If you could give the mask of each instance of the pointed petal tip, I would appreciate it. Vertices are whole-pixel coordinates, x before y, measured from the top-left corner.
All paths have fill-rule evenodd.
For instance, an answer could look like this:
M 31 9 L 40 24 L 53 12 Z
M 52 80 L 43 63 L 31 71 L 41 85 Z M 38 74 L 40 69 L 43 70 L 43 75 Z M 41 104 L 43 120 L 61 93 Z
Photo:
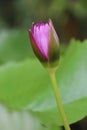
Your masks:
M 31 29 L 28 29 L 28 32 L 31 32 Z
M 52 21 L 50 17 L 48 22 L 51 23 L 52 23 Z
M 34 22 L 32 22 L 32 27 L 34 24 Z
M 51 18 L 49 18 L 49 22 L 52 22 Z
M 52 26 L 53 26 L 53 23 L 51 19 L 49 19 L 49 25 Z
M 32 30 L 30 29 L 28 29 L 28 32 L 31 37 L 32 34 Z

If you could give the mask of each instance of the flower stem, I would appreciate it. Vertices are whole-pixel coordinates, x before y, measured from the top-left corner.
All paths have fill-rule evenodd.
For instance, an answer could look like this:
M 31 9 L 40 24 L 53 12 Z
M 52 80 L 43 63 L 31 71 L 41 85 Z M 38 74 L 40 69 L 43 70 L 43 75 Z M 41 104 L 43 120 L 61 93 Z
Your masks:
M 64 109 L 61 101 L 60 96 L 57 85 L 55 76 L 55 72 L 51 72 L 53 73 L 50 73 L 50 77 L 52 82 L 54 92 L 56 99 L 57 104 L 60 112 L 61 116 L 62 119 L 64 124 L 65 130 L 70 130 L 69 124 L 67 120 L 66 115 L 64 111 Z

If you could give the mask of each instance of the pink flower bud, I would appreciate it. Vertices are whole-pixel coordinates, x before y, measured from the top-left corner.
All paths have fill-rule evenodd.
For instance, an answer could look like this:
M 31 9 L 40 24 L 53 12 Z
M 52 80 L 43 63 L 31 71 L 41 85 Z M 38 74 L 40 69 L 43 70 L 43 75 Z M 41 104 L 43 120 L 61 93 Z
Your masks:
M 31 42 L 31 45 L 35 54 L 42 64 L 49 68 L 55 67 L 58 66 L 59 58 L 59 41 L 58 37 L 54 28 L 51 20 L 49 20 L 48 23 L 38 22 L 40 23 L 35 24 L 34 23 L 32 27 L 30 31 L 29 29 L 29 34 Z

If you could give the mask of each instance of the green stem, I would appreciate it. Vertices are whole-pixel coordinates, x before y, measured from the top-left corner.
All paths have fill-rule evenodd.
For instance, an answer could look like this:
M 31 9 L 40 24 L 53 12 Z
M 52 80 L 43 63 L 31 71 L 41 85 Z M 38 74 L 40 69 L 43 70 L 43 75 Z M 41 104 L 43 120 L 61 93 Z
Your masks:
M 60 111 L 61 117 L 63 121 L 65 129 L 66 130 L 70 130 L 69 124 L 67 120 L 66 115 L 64 111 L 64 109 L 61 101 L 60 96 L 57 85 L 55 76 L 55 72 L 51 72 L 53 73 L 50 73 L 50 77 L 53 85 L 53 89 L 55 94 L 57 104 Z

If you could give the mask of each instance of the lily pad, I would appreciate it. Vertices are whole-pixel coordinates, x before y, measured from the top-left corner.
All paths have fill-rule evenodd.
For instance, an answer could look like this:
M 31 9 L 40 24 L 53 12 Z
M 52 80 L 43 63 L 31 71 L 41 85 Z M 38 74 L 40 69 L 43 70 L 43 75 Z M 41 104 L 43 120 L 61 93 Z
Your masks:
M 29 60 L 25 60 L 18 63 L 18 62 L 9 63 L 5 64 L 0 67 L 0 100 L 5 104 L 11 109 L 27 110 L 31 113 L 38 117 L 46 126 L 48 126 L 52 124 L 56 124 L 54 126 L 63 125 L 58 108 L 57 107 L 55 99 L 53 90 L 52 89 L 52 85 L 50 79 L 49 73 L 47 72 L 46 71 L 38 61 L 34 59 L 27 59 Z M 62 102 L 68 119 L 69 123 L 72 123 L 77 121 L 81 119 L 87 115 L 87 64 L 87 39 L 83 42 L 73 40 L 71 43 L 70 47 L 68 49 L 66 54 L 62 60 L 61 60 L 59 68 L 56 73 L 57 82 L 58 84 Z

